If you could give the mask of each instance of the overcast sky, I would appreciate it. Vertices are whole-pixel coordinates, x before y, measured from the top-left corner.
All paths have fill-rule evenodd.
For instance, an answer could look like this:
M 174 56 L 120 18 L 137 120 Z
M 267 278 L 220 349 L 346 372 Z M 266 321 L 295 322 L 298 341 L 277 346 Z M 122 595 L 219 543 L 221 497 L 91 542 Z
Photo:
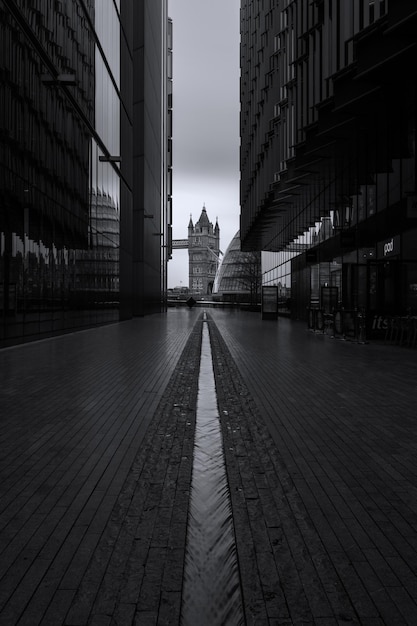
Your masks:
M 239 228 L 239 33 L 240 26 L 239 13 L 240 0 L 169 0 L 169 15 L 173 21 L 173 239 L 182 239 L 188 236 L 187 229 L 191 213 L 194 224 L 199 218 L 204 203 L 210 220 L 214 224 L 217 216 L 220 228 L 220 246 L 223 253 Z M 173 250 L 173 258 L 168 265 L 168 288 L 179 285 L 188 286 L 188 252 L 184 250 Z

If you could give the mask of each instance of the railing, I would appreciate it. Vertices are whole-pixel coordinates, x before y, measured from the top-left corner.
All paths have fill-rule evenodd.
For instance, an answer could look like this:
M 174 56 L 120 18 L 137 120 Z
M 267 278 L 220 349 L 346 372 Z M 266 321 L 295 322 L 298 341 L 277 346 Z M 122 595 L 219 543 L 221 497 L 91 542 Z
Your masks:
M 351 310 L 339 309 L 335 310 L 331 313 L 327 312 L 320 308 L 308 308 L 308 328 L 314 332 L 326 334 L 332 337 L 346 340 L 355 341 L 359 343 L 366 343 L 366 322 L 364 310 Z
M 387 326 L 386 328 L 384 342 L 407 347 L 416 348 L 417 344 L 417 316 L 407 315 L 409 316 L 392 316 L 387 319 Z

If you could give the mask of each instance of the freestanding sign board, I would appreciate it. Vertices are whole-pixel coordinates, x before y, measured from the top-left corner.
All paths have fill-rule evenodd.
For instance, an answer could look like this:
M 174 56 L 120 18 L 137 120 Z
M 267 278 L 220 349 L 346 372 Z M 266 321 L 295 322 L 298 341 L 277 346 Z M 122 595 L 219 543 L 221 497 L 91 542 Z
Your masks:
M 277 319 L 278 315 L 278 286 L 262 286 L 262 319 Z

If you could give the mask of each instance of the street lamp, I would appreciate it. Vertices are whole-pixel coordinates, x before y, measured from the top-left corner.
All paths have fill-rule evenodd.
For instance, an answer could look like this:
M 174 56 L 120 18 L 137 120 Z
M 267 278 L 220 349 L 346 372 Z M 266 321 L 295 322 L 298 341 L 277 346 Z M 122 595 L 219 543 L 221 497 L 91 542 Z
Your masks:
M 102 162 L 117 163 L 122 161 L 121 156 L 107 155 L 109 156 L 102 155 L 100 156 L 99 157 L 99 161 Z
M 50 74 L 42 74 L 41 79 L 42 83 L 46 85 L 52 85 L 73 86 L 77 85 L 75 74 L 58 74 L 57 76 L 53 76 Z

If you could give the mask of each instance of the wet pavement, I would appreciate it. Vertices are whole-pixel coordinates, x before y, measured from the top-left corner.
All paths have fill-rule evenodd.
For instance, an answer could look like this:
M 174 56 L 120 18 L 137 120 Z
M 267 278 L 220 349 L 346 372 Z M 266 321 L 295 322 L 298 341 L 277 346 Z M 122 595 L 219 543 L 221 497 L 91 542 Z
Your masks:
M 181 623 L 185 626 L 211 626 L 215 624 L 228 624 L 243 625 L 245 621 L 241 594 L 231 502 L 224 453 L 224 449 L 213 368 L 213 361 L 207 319 L 204 312 L 201 355 L 199 376 L 191 488 L 186 540 L 184 579 L 182 594 Z
M 0 624 L 101 625 L 180 624 L 195 427 L 202 320 L 202 309 L 173 309 L 165 316 L 152 316 L 0 351 L 1 385 L 0 544 Z M 256 313 L 207 309 L 219 410 L 233 518 L 245 624 L 366 624 L 417 624 L 417 351 L 393 346 L 344 342 L 307 331 L 305 325 L 282 318 L 278 322 L 262 321 Z

